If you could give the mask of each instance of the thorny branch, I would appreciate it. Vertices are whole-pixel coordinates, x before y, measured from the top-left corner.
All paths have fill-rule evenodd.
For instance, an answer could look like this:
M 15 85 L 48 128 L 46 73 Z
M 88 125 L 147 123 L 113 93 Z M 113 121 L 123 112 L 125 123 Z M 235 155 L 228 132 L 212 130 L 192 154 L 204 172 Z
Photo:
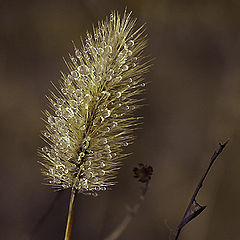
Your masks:
M 211 158 L 210 162 L 207 169 L 206 170 L 202 176 L 200 181 L 195 190 L 187 208 L 184 215 L 182 220 L 178 226 L 177 229 L 176 233 L 175 240 L 177 240 L 183 227 L 193 219 L 199 215 L 206 207 L 207 206 L 201 206 L 198 202 L 197 204 L 196 198 L 201 188 L 206 177 L 214 162 L 221 153 L 229 141 L 228 139 L 224 144 L 219 143 L 220 146 L 219 147 L 218 151 L 215 151 Z

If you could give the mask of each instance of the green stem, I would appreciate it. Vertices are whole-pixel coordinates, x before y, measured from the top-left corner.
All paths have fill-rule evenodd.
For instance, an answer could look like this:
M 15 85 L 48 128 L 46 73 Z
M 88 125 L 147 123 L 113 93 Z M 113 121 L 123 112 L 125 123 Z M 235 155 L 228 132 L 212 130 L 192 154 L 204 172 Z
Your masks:
M 74 203 L 76 192 L 77 191 L 73 190 L 72 189 L 71 194 L 69 206 L 68 216 L 66 229 L 65 234 L 65 236 L 64 240 L 70 240 L 71 233 L 73 220 L 74 204 Z

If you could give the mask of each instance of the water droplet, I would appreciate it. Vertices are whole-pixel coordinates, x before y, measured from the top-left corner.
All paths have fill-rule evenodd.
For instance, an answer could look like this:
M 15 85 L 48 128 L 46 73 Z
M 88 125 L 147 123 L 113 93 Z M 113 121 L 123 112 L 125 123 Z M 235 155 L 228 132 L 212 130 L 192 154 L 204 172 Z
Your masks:
M 85 164 L 86 167 L 90 167 L 92 163 L 91 161 L 86 161 Z
M 86 65 L 82 65 L 78 67 L 78 69 L 79 73 L 83 75 L 84 76 L 89 74 L 89 69 Z
M 87 149 L 89 146 L 89 140 L 88 142 L 87 138 L 85 138 L 82 143 L 82 145 L 83 149 Z
M 92 97 L 88 94 L 86 94 L 84 99 L 85 103 L 89 103 L 92 99 Z
M 107 91 L 102 91 L 102 96 L 103 94 L 102 98 L 104 99 L 107 99 L 110 95 L 111 94 Z
M 65 110 L 66 110 L 64 115 L 65 115 L 66 118 L 70 118 L 74 117 L 74 113 L 72 109 L 68 107 L 66 107 Z
M 134 63 L 133 62 L 132 67 L 136 67 L 136 63 Z
M 112 69 L 110 69 L 109 72 L 112 76 L 114 74 L 114 70 Z
M 99 176 L 104 176 L 105 175 L 105 171 L 104 170 L 100 170 L 99 172 Z
M 71 74 L 74 79 L 75 77 L 75 79 L 79 77 L 79 73 L 76 71 L 71 71 Z
M 106 45 L 106 49 L 109 54 L 113 53 L 112 52 L 112 46 L 108 45 L 107 47 Z
M 123 65 L 122 70 L 123 71 L 127 71 L 129 67 L 127 66 L 129 65 Z
M 85 174 L 86 178 L 92 178 L 93 177 L 93 173 L 91 171 L 89 172 L 88 170 Z
M 108 145 L 105 145 L 105 149 L 108 150 L 110 150 L 110 145 L 106 144 Z
M 77 63 L 77 59 L 73 57 L 71 57 L 71 61 L 75 64 Z
M 116 94 L 116 98 L 120 98 L 122 94 L 121 92 L 117 92 Z
M 106 132 L 110 132 L 111 128 L 110 130 L 110 127 L 106 127 L 105 130 Z
M 130 108 L 127 104 L 124 108 L 124 110 L 129 110 Z
M 113 22 L 114 18 L 114 16 L 111 12 L 110 17 L 110 22 Z
M 130 47 L 134 46 L 134 41 L 133 40 L 129 40 L 128 43 L 129 48 Z
M 113 128 L 117 127 L 118 123 L 114 121 L 112 123 L 112 128 Z
M 99 54 L 103 54 L 104 53 L 104 49 L 102 48 L 97 49 L 99 50 Z
M 45 153 L 47 153 L 49 150 L 46 146 L 42 148 L 42 151 Z
M 103 162 L 100 162 L 100 167 L 103 168 L 107 165 Z
M 122 76 L 119 76 L 114 79 L 118 82 L 122 80 Z
M 103 138 L 101 141 L 101 143 L 105 145 L 106 143 L 107 145 L 107 141 L 108 142 L 106 138 Z
M 43 134 L 44 137 L 49 138 L 50 136 L 49 132 L 48 131 L 44 131 Z
M 125 147 L 129 145 L 128 142 L 124 142 L 123 145 L 124 147 L 125 145 Z
M 103 118 L 107 118 L 111 115 L 111 111 L 107 109 L 103 111 L 102 114 Z
M 75 52 L 76 57 L 80 59 L 81 57 L 82 59 L 82 54 L 79 49 L 76 49 Z
M 98 193 L 94 192 L 91 194 L 93 197 L 97 197 L 98 195 Z
M 62 88 L 61 90 L 64 95 L 68 94 L 67 93 L 66 88 Z
M 132 51 L 130 50 L 128 50 L 127 54 L 129 55 L 127 56 L 132 56 Z
M 129 78 L 128 81 L 130 85 L 133 81 L 132 78 Z
M 55 120 L 53 116 L 49 116 L 48 118 L 48 122 L 52 125 L 55 123 Z
M 141 86 L 144 87 L 147 85 L 145 83 L 141 83 Z
M 106 159 L 109 160 L 113 159 L 112 158 L 112 155 L 109 153 L 106 154 Z
M 111 81 L 112 80 L 112 76 L 111 75 L 107 75 L 106 78 L 107 81 Z

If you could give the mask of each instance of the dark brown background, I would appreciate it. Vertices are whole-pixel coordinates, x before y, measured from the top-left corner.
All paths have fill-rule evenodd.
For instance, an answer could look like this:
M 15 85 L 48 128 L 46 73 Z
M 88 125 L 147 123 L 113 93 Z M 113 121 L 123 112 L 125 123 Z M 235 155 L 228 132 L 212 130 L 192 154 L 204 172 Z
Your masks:
M 114 9 L 123 12 L 126 5 L 139 20 L 139 24 L 146 22 L 147 32 L 149 36 L 149 46 L 145 52 L 155 58 L 152 70 L 145 78 L 152 82 L 147 87 L 146 101 L 148 105 L 142 110 L 145 120 L 144 128 L 136 133 L 137 139 L 129 149 L 133 154 L 125 162 L 118 176 L 119 184 L 110 191 L 103 193 L 97 198 L 78 195 L 72 239 L 86 239 L 93 240 L 102 239 L 119 223 L 126 213 L 126 206 L 135 202 L 139 192 L 139 185 L 132 177 L 132 168 L 139 162 L 151 164 L 154 170 L 151 186 L 145 201 L 136 217 L 122 236 L 120 240 L 137 239 L 168 239 L 170 232 L 175 229 L 180 220 L 191 195 L 214 150 L 218 148 L 218 142 L 231 138 L 229 145 L 214 166 L 198 198 L 199 202 L 208 205 L 207 209 L 184 229 L 180 238 L 186 240 L 238 240 L 240 233 L 240 158 L 240 0 L 212 1 L 144 0 L 113 1 L 109 0 L 49 1 L 7 1 L 0 1 L 0 142 L 1 160 L 0 187 L 1 191 L 0 204 L 0 239 L 8 240 L 17 239 L 28 239 L 41 217 L 47 210 L 56 195 L 51 188 L 42 185 L 43 179 L 39 170 L 37 148 L 42 145 L 39 135 L 43 125 L 41 112 L 47 105 L 46 95 L 51 87 L 50 81 L 57 82 L 60 70 L 66 70 L 61 57 L 72 51 L 71 39 L 79 43 L 79 37 L 85 33 L 98 19 L 102 19 Z M 60 194 L 46 220 L 38 227 L 31 239 L 63 239 L 70 191 L 65 191 Z

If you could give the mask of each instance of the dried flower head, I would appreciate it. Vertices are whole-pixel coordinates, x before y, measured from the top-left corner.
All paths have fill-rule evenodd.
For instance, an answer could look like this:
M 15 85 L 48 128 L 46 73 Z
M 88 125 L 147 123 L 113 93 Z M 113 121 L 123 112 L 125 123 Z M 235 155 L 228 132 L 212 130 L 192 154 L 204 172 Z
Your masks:
M 148 182 L 149 182 L 150 179 L 151 181 L 151 175 L 152 177 L 153 170 L 152 166 L 148 165 L 150 166 L 145 165 L 141 163 L 139 164 L 139 168 L 135 167 L 133 170 L 134 173 L 134 177 L 139 179 L 139 181 L 143 183 Z
M 59 189 L 72 188 L 79 192 L 94 194 L 98 191 L 105 190 L 110 186 L 115 184 L 114 180 L 121 161 L 127 154 L 123 154 L 123 149 L 134 141 L 132 133 L 141 118 L 133 115 L 134 110 L 140 107 L 142 99 L 138 97 L 144 90 L 143 75 L 148 69 L 149 65 L 142 53 L 146 45 L 146 40 L 141 27 L 134 31 L 136 19 L 131 19 L 131 13 L 124 13 L 122 19 L 118 13 L 114 12 L 106 20 L 98 23 L 98 27 L 93 27 L 93 34 L 88 33 L 84 42 L 82 39 L 82 46 L 79 50 L 74 44 L 75 55 L 70 57 L 70 61 L 66 63 L 70 73 L 63 73 L 59 89 L 49 97 L 51 111 L 44 111 L 46 125 L 46 129 L 43 133 L 43 137 L 48 145 L 41 148 L 40 153 L 44 160 L 40 163 L 44 166 L 42 172 L 47 179 L 49 184 Z

